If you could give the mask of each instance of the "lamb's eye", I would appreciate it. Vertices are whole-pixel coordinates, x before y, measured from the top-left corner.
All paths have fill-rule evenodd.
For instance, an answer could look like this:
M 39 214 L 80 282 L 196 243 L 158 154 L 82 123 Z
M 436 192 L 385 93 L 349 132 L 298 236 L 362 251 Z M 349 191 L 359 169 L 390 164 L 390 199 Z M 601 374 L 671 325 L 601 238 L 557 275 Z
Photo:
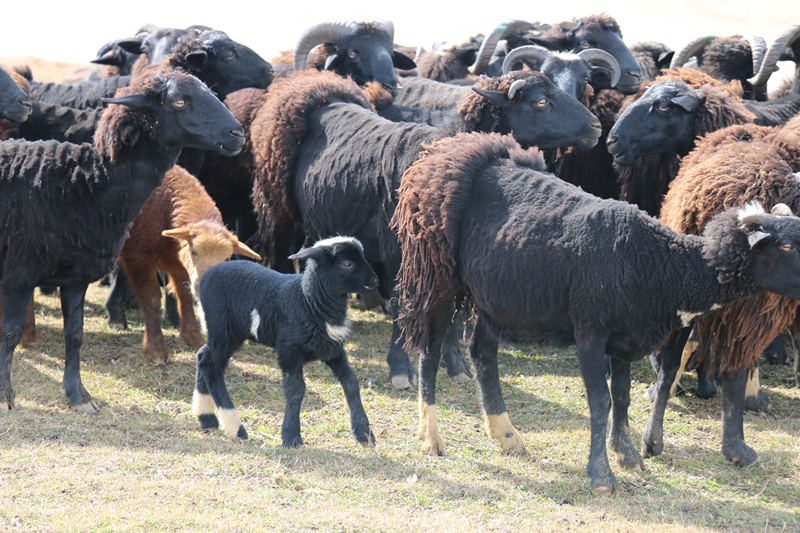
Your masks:
M 778 246 L 778 248 L 783 251 L 787 252 L 791 251 L 794 247 L 791 243 L 783 243 Z
M 178 109 L 184 108 L 186 104 L 186 101 L 184 100 L 178 100 L 172 103 L 173 107 L 177 108 Z
M 340 262 L 340 267 L 344 270 L 352 270 L 355 268 L 355 264 L 353 261 L 349 260 L 344 260 Z

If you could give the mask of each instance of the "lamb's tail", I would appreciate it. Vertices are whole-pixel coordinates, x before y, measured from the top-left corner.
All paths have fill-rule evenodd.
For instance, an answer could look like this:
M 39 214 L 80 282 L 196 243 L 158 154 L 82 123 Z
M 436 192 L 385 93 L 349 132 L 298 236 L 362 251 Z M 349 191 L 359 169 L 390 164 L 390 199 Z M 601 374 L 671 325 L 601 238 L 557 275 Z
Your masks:
M 427 348 L 429 337 L 429 320 L 434 312 L 450 306 L 453 301 L 468 296 L 468 289 L 461 280 L 458 270 L 458 258 L 461 222 L 465 211 L 471 203 L 474 181 L 485 166 L 497 159 L 509 158 L 520 164 L 540 170 L 544 170 L 544 163 L 538 149 L 524 150 L 510 137 L 497 134 L 463 133 L 455 137 L 447 138 L 426 146 L 415 164 L 404 173 L 398 193 L 399 201 L 392 220 L 392 227 L 396 233 L 402 249 L 402 264 L 397 278 L 400 310 L 398 321 L 407 338 L 406 347 Z

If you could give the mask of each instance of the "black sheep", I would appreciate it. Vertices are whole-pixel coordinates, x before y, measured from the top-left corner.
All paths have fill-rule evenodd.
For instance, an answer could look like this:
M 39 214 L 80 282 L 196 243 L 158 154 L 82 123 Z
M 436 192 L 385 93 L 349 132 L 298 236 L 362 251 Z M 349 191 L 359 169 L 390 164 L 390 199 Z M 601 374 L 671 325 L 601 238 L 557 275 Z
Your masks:
M 450 129 L 439 129 L 421 124 L 390 122 L 376 115 L 364 94 L 355 84 L 333 75 L 307 75 L 286 80 L 271 87 L 266 101 L 254 119 L 250 131 L 255 167 L 253 198 L 258 220 L 261 247 L 258 252 L 281 271 L 289 271 L 291 264 L 286 262 L 292 246 L 305 237 L 314 240 L 337 234 L 354 235 L 364 243 L 367 259 L 374 264 L 382 263 L 381 289 L 383 298 L 390 298 L 400 257 L 396 239 L 388 226 L 394 207 L 401 174 L 418 158 L 422 143 L 465 130 L 512 132 L 519 141 L 549 147 L 577 144 L 585 147 L 595 145 L 599 136 L 599 125 L 593 115 L 576 100 L 558 89 L 541 73 L 515 72 L 505 76 L 483 80 L 466 96 Z M 396 342 L 400 332 L 395 326 L 387 359 L 393 384 L 398 388 L 410 388 L 415 372 L 406 354 Z M 468 372 L 463 368 L 449 367 L 452 377 Z
M 32 101 L 28 96 L 18 85 L 9 73 L 0 67 L 0 121 L 9 121 L 14 124 L 18 124 L 24 122 L 31 112 Z
M 131 223 L 153 190 L 160 185 L 166 171 L 173 166 L 183 147 L 217 150 L 232 155 L 240 150 L 244 141 L 242 128 L 208 88 L 193 76 L 177 73 L 171 73 L 144 80 L 135 86 L 121 90 L 118 97 L 111 99 L 95 134 L 95 144 L 74 145 L 69 143 L 12 141 L 0 143 L 0 196 L 4 204 L 0 211 L 0 275 L 4 311 L 2 344 L 0 348 L 0 412 L 15 407 L 10 377 L 11 361 L 25 323 L 25 310 L 35 287 L 43 284 L 60 287 L 66 347 L 66 361 L 62 388 L 68 397 L 70 406 L 84 412 L 94 412 L 99 408 L 81 383 L 79 350 L 82 342 L 83 306 L 87 285 L 111 271 Z
M 365 259 L 361 243 L 353 237 L 335 237 L 320 241 L 291 257 L 307 261 L 303 274 L 282 274 L 248 261 L 235 261 L 219 264 L 209 269 L 200 280 L 199 296 L 208 334 L 208 342 L 198 351 L 196 381 L 193 397 L 193 414 L 198 417 L 202 429 L 221 426 L 228 437 L 246 439 L 247 433 L 231 400 L 224 379 L 224 372 L 233 353 L 247 340 L 274 347 L 283 376 L 283 387 L 286 403 L 282 432 L 282 444 L 286 447 L 302 447 L 299 414 L 306 387 L 303 377 L 303 365 L 313 361 L 324 361 L 342 384 L 350 413 L 352 430 L 357 441 L 365 445 L 374 445 L 375 440 L 361 402 L 357 377 L 350 366 L 343 346 L 350 329 L 347 311 L 349 294 L 371 292 L 377 288 L 377 277 Z M 214 413 L 215 405 L 219 411 L 219 421 Z
M 401 312 L 399 320 L 410 345 L 420 349 L 420 433 L 425 454 L 442 454 L 443 446 L 436 424 L 435 379 L 442 343 L 454 300 L 461 300 L 478 315 L 470 348 L 482 395 L 488 432 L 506 452 L 522 452 L 525 446 L 508 418 L 501 392 L 497 366 L 498 337 L 577 344 L 578 361 L 585 384 L 591 416 L 591 449 L 587 470 L 593 492 L 610 493 L 618 488 L 606 454 L 607 417 L 613 405 L 609 445 L 624 468 L 644 467 L 642 458 L 631 440 L 627 412 L 630 401 L 630 363 L 662 345 L 672 331 L 679 330 L 662 351 L 665 367 L 679 361 L 692 319 L 723 303 L 765 290 L 800 298 L 800 253 L 782 253 L 775 242 L 800 243 L 800 219 L 734 209 L 718 214 L 703 236 L 678 234 L 628 203 L 597 198 L 544 172 L 543 158 L 534 150 L 524 151 L 509 137 L 473 133 L 443 140 L 428 147 L 420 160 L 404 174 L 392 223 L 402 246 L 403 260 L 398 279 Z M 661 408 L 655 408 L 643 438 L 646 455 L 661 445 Z M 722 452 L 727 456 L 747 453 L 740 428 L 726 426 Z M 606 382 L 606 354 L 611 356 L 611 395 Z M 744 379 L 730 393 L 743 392 Z

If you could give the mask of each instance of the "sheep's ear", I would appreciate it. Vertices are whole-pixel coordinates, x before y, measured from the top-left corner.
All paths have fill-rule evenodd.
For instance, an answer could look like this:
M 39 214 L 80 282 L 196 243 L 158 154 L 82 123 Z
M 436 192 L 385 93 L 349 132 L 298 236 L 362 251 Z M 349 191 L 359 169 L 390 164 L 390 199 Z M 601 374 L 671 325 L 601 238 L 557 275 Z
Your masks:
M 690 95 L 681 95 L 676 97 L 672 98 L 672 103 L 678 105 L 690 113 L 697 109 L 700 103 L 698 98 Z
M 410 58 L 403 54 L 396 51 L 393 51 L 392 57 L 393 65 L 396 68 L 402 70 L 411 70 L 416 68 L 416 63 Z
M 663 52 L 660 54 L 656 63 L 658 68 L 661 69 L 668 68 L 671 62 L 675 52 L 670 50 L 669 52 Z
M 507 94 L 501 91 L 489 90 L 478 89 L 473 87 L 472 90 L 488 100 L 492 105 L 501 109 L 505 109 L 510 105 L 511 101 L 507 96 Z
M 208 60 L 208 53 L 204 50 L 197 50 L 192 52 L 186 56 L 186 60 L 189 65 L 196 68 L 202 67 Z
M 115 44 L 125 51 L 134 54 L 141 54 L 145 52 L 142 49 L 142 42 L 138 40 L 132 39 L 127 40 L 121 40 Z
M 119 104 L 138 109 L 150 108 L 157 104 L 150 93 L 135 93 L 118 97 L 106 98 L 102 98 L 103 104 Z
M 162 235 L 166 237 L 170 237 L 178 240 L 182 240 L 190 243 L 196 235 L 192 229 L 188 227 L 181 227 L 183 228 L 178 228 L 162 231 Z
M 234 253 L 240 255 L 251 258 L 258 261 L 261 261 L 261 256 L 244 244 L 239 242 L 237 238 L 234 247 Z
M 333 65 L 339 58 L 339 54 L 337 53 L 331 53 L 326 59 L 324 67 L 324 70 L 329 71 L 327 70 L 332 70 L 333 66 Z
M 294 254 L 288 257 L 288 259 L 293 260 L 305 260 L 310 259 L 319 260 L 325 253 L 325 249 L 318 247 L 311 247 L 309 248 L 305 248 Z
M 758 230 L 748 236 L 748 242 L 752 250 L 760 241 L 770 236 L 769 234 Z

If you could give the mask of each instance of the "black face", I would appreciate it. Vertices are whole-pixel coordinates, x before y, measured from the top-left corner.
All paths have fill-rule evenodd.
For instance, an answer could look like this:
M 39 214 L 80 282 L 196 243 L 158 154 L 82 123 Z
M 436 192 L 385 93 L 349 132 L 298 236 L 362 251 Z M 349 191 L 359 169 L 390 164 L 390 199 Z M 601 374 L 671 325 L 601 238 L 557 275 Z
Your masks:
M 786 217 L 770 217 L 774 222 L 764 225 L 759 230 L 769 235 L 758 242 L 753 248 L 756 257 L 755 274 L 756 285 L 767 291 L 800 300 L 800 218 L 788 216 Z
M 624 94 L 635 94 L 639 90 L 642 79 L 641 69 L 630 51 L 624 43 L 620 33 L 607 29 L 602 29 L 597 25 L 593 25 L 588 29 L 580 24 L 573 31 L 574 40 L 573 51 L 578 52 L 591 48 L 596 48 L 606 51 L 616 59 L 620 67 L 621 73 L 620 79 L 615 88 Z M 597 87 L 593 86 L 596 91 L 605 87 Z
M 578 58 L 571 60 L 565 60 L 558 57 L 554 56 L 547 59 L 542 65 L 540 71 L 544 73 L 557 87 L 566 93 L 574 96 L 578 101 L 582 101 L 584 97 L 586 85 L 590 80 L 590 67 L 586 62 Z
M 601 133 L 601 125 L 597 118 L 572 96 L 557 88 L 547 77 L 540 73 L 534 73 L 526 79 L 526 85 L 518 90 L 510 100 L 505 93 L 493 91 L 474 90 L 491 101 L 494 105 L 502 110 L 504 119 L 503 130 L 499 133 L 512 133 L 515 139 L 522 144 L 535 145 L 543 149 L 571 146 L 588 149 L 596 145 Z
M 157 122 L 162 131 L 161 137 L 166 145 L 212 150 L 217 151 L 227 156 L 237 155 L 244 144 L 244 130 L 230 112 L 204 84 L 192 76 L 173 73 L 162 91 L 162 96 L 155 112 L 158 116 Z
M 343 42 L 339 43 L 335 54 L 328 57 L 325 67 L 326 70 L 331 70 L 344 77 L 350 76 L 360 87 L 371 81 L 377 81 L 389 92 L 396 97 L 398 84 L 395 67 L 408 70 L 416 66 L 412 60 L 393 50 L 393 45 L 387 32 L 371 30 L 367 32 L 358 32 L 345 38 Z
M 30 99 L 14 81 L 9 74 L 0 68 L 0 118 L 8 120 L 16 124 L 23 122 L 27 119 L 32 110 L 32 103 Z
M 675 151 L 684 156 L 693 147 L 695 135 L 694 122 L 701 99 L 700 93 L 680 81 L 666 81 L 654 85 L 648 88 L 639 100 L 630 105 L 619 118 L 610 132 L 607 141 L 607 148 L 617 164 L 624 166 L 631 165 L 638 158 L 649 155 Z
M 251 49 L 230 39 L 225 33 L 218 31 L 210 31 L 201 33 L 198 39 L 204 46 L 204 51 L 199 51 L 191 54 L 187 59 L 192 71 L 202 80 L 222 99 L 231 93 L 244 88 L 267 88 L 273 80 L 273 69 L 271 65 Z
M 354 293 L 367 293 L 377 290 L 379 280 L 373 269 L 364 257 L 362 248 L 358 245 L 349 240 L 339 243 L 334 242 L 339 238 L 334 238 L 304 249 L 288 258 L 294 260 L 310 260 L 316 263 L 313 267 L 325 281 L 325 288 L 333 294 L 344 295 Z

